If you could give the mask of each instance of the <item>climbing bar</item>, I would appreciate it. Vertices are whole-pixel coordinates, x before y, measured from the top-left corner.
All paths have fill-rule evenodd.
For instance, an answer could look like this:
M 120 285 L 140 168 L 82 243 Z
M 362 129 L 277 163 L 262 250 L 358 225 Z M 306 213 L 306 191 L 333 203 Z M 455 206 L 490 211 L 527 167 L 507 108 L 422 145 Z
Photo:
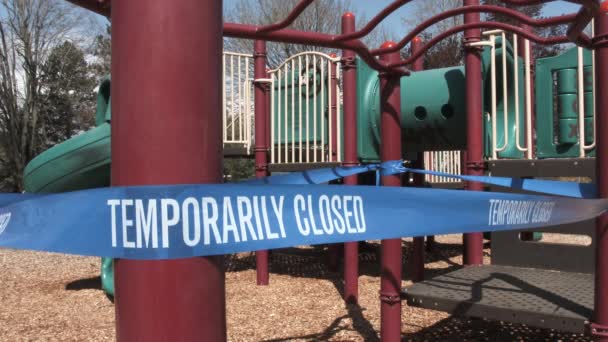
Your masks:
M 512 25 L 496 22 L 480 22 L 478 23 L 462 24 L 449 29 L 436 36 L 425 44 L 421 49 L 407 58 L 397 63 L 390 64 L 385 66 L 387 68 L 408 65 L 421 56 L 427 51 L 442 40 L 454 34 L 470 29 L 481 28 L 494 29 L 498 29 L 515 33 L 533 42 L 544 45 L 558 44 L 570 42 L 567 36 L 543 37 L 530 33 L 519 27 Z M 581 39 L 587 45 L 591 45 L 591 39 L 587 36 L 583 34 Z
M 354 51 L 374 69 L 381 71 L 397 73 L 403 75 L 408 75 L 409 71 L 403 67 L 417 58 L 438 42 L 451 34 L 474 28 L 485 28 L 500 29 L 518 34 L 534 42 L 542 44 L 553 44 L 571 41 L 585 47 L 591 47 L 591 40 L 583 33 L 584 29 L 599 10 L 599 6 L 595 1 L 589 0 L 567 1 L 582 5 L 577 14 L 565 15 L 539 19 L 534 19 L 509 8 L 493 5 L 482 5 L 461 7 L 446 11 L 425 21 L 402 39 L 398 44 L 385 48 L 371 50 L 358 39 L 367 35 L 381 23 L 389 15 L 413 0 L 398 0 L 392 2 L 375 16 L 360 30 L 350 33 L 336 35 L 316 32 L 307 32 L 285 28 L 291 25 L 315 0 L 300 0 L 284 19 L 276 23 L 261 26 L 231 23 L 224 23 L 224 35 L 236 38 L 257 39 L 280 42 L 312 45 L 338 49 L 345 49 Z M 526 32 L 515 26 L 497 23 L 486 22 L 471 24 L 481 26 L 460 26 L 453 28 L 429 41 L 416 55 L 397 63 L 388 63 L 377 60 L 374 56 L 380 55 L 400 50 L 414 38 L 430 26 L 444 19 L 470 12 L 491 13 L 499 13 L 534 27 L 542 27 L 570 23 L 566 36 L 550 38 L 545 38 Z M 67 0 L 73 3 L 108 17 L 111 13 L 110 0 Z M 540 0 L 503 0 L 504 3 L 521 6 L 549 2 Z
M 474 6 L 460 7 L 443 12 L 424 21 L 417 26 L 394 46 L 386 48 L 381 48 L 370 51 L 372 55 L 380 55 L 400 50 L 410 43 L 412 39 L 419 35 L 431 26 L 441 21 L 455 16 L 473 12 L 486 13 L 498 13 L 506 15 L 523 23 L 535 27 L 544 27 L 562 24 L 570 22 L 575 19 L 576 14 L 563 15 L 559 16 L 539 19 L 535 19 L 511 9 L 494 5 L 478 5 Z
M 259 27 L 258 30 L 260 32 L 266 32 L 275 31 L 286 27 L 292 24 L 310 4 L 311 4 L 316 0 L 301 0 L 293 9 L 284 20 L 278 23 L 268 25 Z

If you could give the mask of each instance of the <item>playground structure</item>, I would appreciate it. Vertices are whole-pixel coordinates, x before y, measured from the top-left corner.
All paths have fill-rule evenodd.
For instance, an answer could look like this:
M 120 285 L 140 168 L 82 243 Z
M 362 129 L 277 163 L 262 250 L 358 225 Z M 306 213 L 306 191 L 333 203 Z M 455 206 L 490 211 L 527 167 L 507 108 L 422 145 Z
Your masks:
M 600 133 L 606 130 L 606 100 L 594 94 L 606 89 L 606 37 L 608 26 L 606 2 L 573 1 L 582 4 L 579 14 L 535 20 L 503 7 L 479 5 L 477 1 L 465 0 L 465 6 L 429 19 L 398 43 L 390 43 L 370 52 L 359 40 L 394 10 L 410 1 L 395 1 L 359 31 L 354 31 L 354 17 L 347 13 L 343 18 L 343 33 L 338 36 L 285 29 L 309 5 L 310 1 L 301 1 L 285 21 L 264 27 L 227 23 L 223 27 L 224 35 L 256 40 L 254 55 L 226 54 L 222 63 L 217 48 L 195 49 L 196 65 L 207 63 L 205 71 L 221 81 L 216 66 L 222 64 L 222 70 L 248 69 L 253 57 L 255 75 L 236 82 L 234 73 L 221 83 L 223 92 L 199 99 L 210 87 L 196 78 L 188 79 L 193 89 L 170 92 L 163 100 L 153 100 L 154 85 L 140 86 L 126 74 L 129 67 L 149 75 L 141 64 L 150 54 L 130 47 L 121 37 L 128 33 L 156 47 L 144 31 L 127 24 L 141 4 L 112 2 L 114 56 L 120 59 L 113 67 L 114 120 L 111 127 L 114 142 L 110 143 L 110 111 L 109 80 L 101 85 L 95 129 L 50 150 L 27 165 L 26 182 L 29 191 L 54 192 L 109 185 L 111 160 L 112 184 L 152 184 L 162 182 L 216 182 L 220 180 L 207 159 L 192 166 L 190 158 L 219 158 L 218 145 L 222 138 L 228 155 L 256 155 L 256 176 L 266 176 L 269 170 L 290 170 L 337 164 L 347 165 L 400 158 L 422 161 L 421 151 L 467 150 L 464 170 L 469 174 L 524 176 L 592 176 L 594 156 L 601 196 L 607 196 L 608 190 L 602 176 L 606 171 L 606 158 L 595 151 L 608 148 Z M 123 339 L 144 334 L 170 336 L 174 328 L 158 326 L 153 333 L 145 323 L 165 311 L 210 319 L 182 327 L 184 336 L 192 338 L 201 333 L 220 340 L 225 336 L 221 271 L 212 257 L 195 261 L 141 263 L 125 260 L 116 262 L 118 337 Z M 576 331 L 584 330 L 586 321 L 595 337 L 604 338 L 608 319 L 608 300 L 602 292 L 608 280 L 604 266 L 608 237 L 604 237 L 605 219 L 600 218 L 592 247 L 597 249 L 594 276 L 577 277 L 568 272 L 591 272 L 591 268 L 564 267 L 563 277 L 551 282 L 578 285 L 583 277 L 588 290 L 583 307 L 590 307 L 591 285 L 595 278 L 594 316 L 588 310 L 567 322 L 557 314 L 530 313 L 515 305 L 506 311 L 495 303 L 475 305 L 480 299 L 466 296 L 496 268 L 467 267 L 462 270 L 471 281 L 454 290 L 465 294 L 464 298 L 447 300 L 431 288 L 450 282 L 450 278 L 422 282 L 407 291 L 408 303 L 455 312 Z M 399 340 L 401 290 L 400 283 L 389 279 L 401 279 L 401 240 L 383 241 L 382 338 L 387 341 Z M 410 73 L 402 67 L 418 60 L 425 50 L 448 35 L 465 30 L 466 66 Z M 316 54 L 293 57 L 274 70 L 265 71 L 263 40 L 303 43 L 344 49 L 342 58 Z M 156 309 L 144 309 L 146 295 L 160 294 L 162 278 L 177 276 L 178 272 L 192 273 L 178 278 L 188 282 L 200 292 L 192 302 L 166 300 Z M 221 40 L 218 3 L 195 4 L 197 14 L 173 24 L 189 34 L 203 29 L 208 40 Z M 416 35 L 437 20 L 464 13 L 466 23 L 432 39 L 403 61 L 397 52 L 415 39 Z M 568 37 L 539 37 L 527 29 L 499 23 L 478 22 L 481 11 L 507 14 L 532 27 L 571 23 Z M 532 82 L 529 40 L 538 43 L 559 43 L 571 40 L 594 51 L 575 48 L 562 55 L 536 61 L 536 81 Z M 356 243 L 345 247 L 345 300 L 357 301 Z M 481 265 L 481 234 L 466 234 L 465 239 L 465 265 Z M 184 121 L 165 126 L 171 119 L 158 108 L 175 113 L 174 102 L 187 96 Z M 132 86 L 150 97 L 142 108 L 121 94 Z M 159 149 L 174 156 L 150 156 L 148 143 L 136 137 L 162 137 Z M 72 1 L 109 16 L 110 2 Z M 259 284 L 267 283 L 267 254 L 262 250 L 258 258 Z M 164 124 L 143 125 L 137 116 L 149 111 Z M 517 34 L 510 46 L 503 31 L 491 31 L 482 36 L 479 28 L 499 29 Z M 594 16 L 596 32 L 593 40 L 581 32 Z M 171 138 L 184 142 L 184 133 L 197 149 L 166 143 Z M 139 26 L 156 17 L 158 8 L 138 17 Z M 402 186 L 398 176 L 384 176 L 383 185 Z M 495 248 L 505 239 L 493 239 L 493 258 L 509 258 Z M 530 278 L 518 268 L 510 275 L 525 283 Z M 221 132 L 217 115 L 223 102 L 225 115 Z M 203 116 L 210 125 L 202 133 L 196 124 Z M 522 267 L 522 263 L 499 262 L 496 266 Z M 166 4 L 158 6 L 176 16 L 171 9 L 180 5 Z M 438 153 L 423 157 L 437 165 Z M 523 5 L 536 2 L 511 0 L 504 3 Z M 467 190 L 482 190 L 478 183 L 467 184 Z M 547 292 L 563 294 L 539 285 L 541 296 Z M 256 124 L 253 141 L 250 126 L 254 119 Z M 521 286 L 520 291 L 530 296 L 529 287 Z M 132 318 L 143 309 L 146 318 Z M 166 53 L 153 63 L 165 63 Z M 192 272 L 192 262 L 204 273 Z M 255 116 L 249 104 L 255 97 Z M 351 177 L 344 182 L 356 185 L 356 179 Z M 204 116 L 196 107 L 206 107 Z M 177 166 L 189 170 L 176 173 Z M 526 312 L 520 316 L 511 316 L 513 312 Z

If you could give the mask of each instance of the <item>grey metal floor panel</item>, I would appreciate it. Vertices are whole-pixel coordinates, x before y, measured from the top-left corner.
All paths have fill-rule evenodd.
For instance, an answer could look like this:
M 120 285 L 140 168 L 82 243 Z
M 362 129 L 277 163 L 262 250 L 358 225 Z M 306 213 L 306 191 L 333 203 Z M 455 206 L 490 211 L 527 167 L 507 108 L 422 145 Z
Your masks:
M 524 324 L 542 328 L 548 328 L 578 333 L 585 332 L 587 322 L 591 319 L 593 311 L 593 300 L 594 278 L 593 274 L 573 273 L 505 266 L 486 265 L 467 267 L 415 284 L 404 290 L 408 305 L 448 312 L 456 315 L 483 318 Z

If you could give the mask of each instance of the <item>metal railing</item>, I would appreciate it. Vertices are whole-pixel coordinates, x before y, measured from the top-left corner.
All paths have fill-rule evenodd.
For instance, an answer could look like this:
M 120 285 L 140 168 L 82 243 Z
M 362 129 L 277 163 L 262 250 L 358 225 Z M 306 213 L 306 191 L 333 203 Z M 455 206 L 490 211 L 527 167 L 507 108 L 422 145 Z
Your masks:
M 462 162 L 461 151 L 432 151 L 428 152 L 424 152 L 424 163 L 426 170 L 460 175 L 462 172 Z M 425 182 L 432 183 L 458 183 L 462 181 L 457 179 L 432 175 L 425 175 Z
M 534 154 L 532 149 L 534 128 L 532 118 L 533 113 L 532 104 L 532 75 L 530 41 L 524 38 L 524 55 L 523 59 L 524 67 L 524 92 L 520 91 L 519 58 L 513 58 L 513 72 L 514 122 L 515 149 L 525 153 L 525 159 L 533 159 Z M 502 73 L 503 127 L 503 146 L 498 146 L 498 132 L 497 125 L 498 121 L 497 112 L 496 41 L 496 37 L 501 36 L 502 41 L 506 43 L 507 35 L 501 30 L 483 31 L 483 35 L 488 36 L 488 40 L 470 44 L 480 46 L 489 46 L 491 50 L 490 78 L 491 96 L 490 116 L 492 133 L 491 138 L 491 150 L 490 159 L 499 159 L 499 153 L 505 150 L 509 146 L 508 113 L 508 105 L 507 54 L 503 52 L 501 60 Z M 577 47 L 577 121 L 579 157 L 585 157 L 588 151 L 594 149 L 596 145 L 595 110 L 592 110 L 592 121 L 593 133 L 590 145 L 586 143 L 585 104 L 585 75 L 584 70 L 583 47 Z M 592 51 L 592 82 L 593 102 L 595 102 L 595 66 L 594 51 Z M 518 34 L 512 34 L 513 56 L 519 56 Z M 524 96 L 524 120 L 523 125 L 520 118 L 520 96 Z M 522 131 L 524 132 L 525 144 L 520 141 L 520 137 Z M 591 35 L 593 36 L 593 25 L 591 25 Z
M 253 78 L 253 55 L 230 52 L 224 52 L 222 60 L 223 78 L 222 100 L 223 106 L 222 122 L 223 140 L 224 145 L 237 145 L 245 149 L 245 154 L 251 154 L 253 143 Z
M 578 46 L 577 51 L 577 93 L 578 107 L 577 105 L 578 113 L 578 127 L 579 149 L 579 155 L 581 158 L 586 156 L 586 152 L 595 148 L 596 144 L 596 114 L 595 107 L 593 104 L 592 118 L 593 136 L 592 143 L 587 146 L 585 142 L 586 138 L 585 125 L 585 103 L 584 99 L 585 95 L 584 82 L 584 69 L 583 48 Z M 591 60 L 592 66 L 592 85 L 593 103 L 595 104 L 596 89 L 595 72 L 595 50 L 591 51 L 592 56 Z M 594 20 L 591 20 L 591 36 L 594 37 Z
M 292 164 L 338 162 L 342 162 L 342 124 L 341 120 L 340 59 L 315 51 L 300 53 L 290 57 L 275 69 L 268 71 L 271 85 L 271 121 L 270 164 Z
M 509 93 L 507 54 L 506 50 L 507 36 L 505 32 L 501 30 L 491 30 L 483 32 L 483 35 L 488 36 L 488 40 L 472 43 L 471 46 L 486 46 L 490 47 L 491 54 L 490 61 L 490 76 L 491 98 L 490 114 L 491 126 L 491 153 L 490 158 L 494 160 L 499 158 L 498 153 L 506 150 L 509 145 Z M 525 103 L 524 110 L 524 123 L 523 128 L 520 118 L 520 109 L 519 68 L 518 45 L 518 34 L 512 34 L 513 44 L 513 74 L 512 76 L 513 86 L 515 126 L 514 128 L 515 146 L 518 150 L 525 153 L 525 159 L 533 159 L 532 141 L 533 137 L 532 116 L 531 72 L 530 45 L 530 41 L 524 38 L 524 44 L 525 48 L 524 55 L 524 92 L 523 94 Z M 496 38 L 500 35 L 501 39 L 501 43 L 503 51 L 501 60 L 502 78 L 502 85 L 503 142 L 502 146 L 498 147 L 498 131 L 497 127 L 499 118 L 497 116 L 497 82 Z M 525 143 L 524 147 L 520 141 L 520 132 L 524 131 Z

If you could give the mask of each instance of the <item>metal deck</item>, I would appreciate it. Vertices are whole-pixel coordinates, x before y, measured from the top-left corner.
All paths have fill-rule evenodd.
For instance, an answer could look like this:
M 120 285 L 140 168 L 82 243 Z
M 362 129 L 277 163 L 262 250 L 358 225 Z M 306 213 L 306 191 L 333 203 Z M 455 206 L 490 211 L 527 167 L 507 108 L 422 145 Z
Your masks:
M 593 300 L 594 278 L 593 274 L 575 273 L 506 266 L 485 265 L 467 267 L 415 284 L 403 291 L 408 305 L 447 312 L 456 315 L 520 323 L 542 328 L 547 328 L 578 333 L 584 333 L 593 312 Z

